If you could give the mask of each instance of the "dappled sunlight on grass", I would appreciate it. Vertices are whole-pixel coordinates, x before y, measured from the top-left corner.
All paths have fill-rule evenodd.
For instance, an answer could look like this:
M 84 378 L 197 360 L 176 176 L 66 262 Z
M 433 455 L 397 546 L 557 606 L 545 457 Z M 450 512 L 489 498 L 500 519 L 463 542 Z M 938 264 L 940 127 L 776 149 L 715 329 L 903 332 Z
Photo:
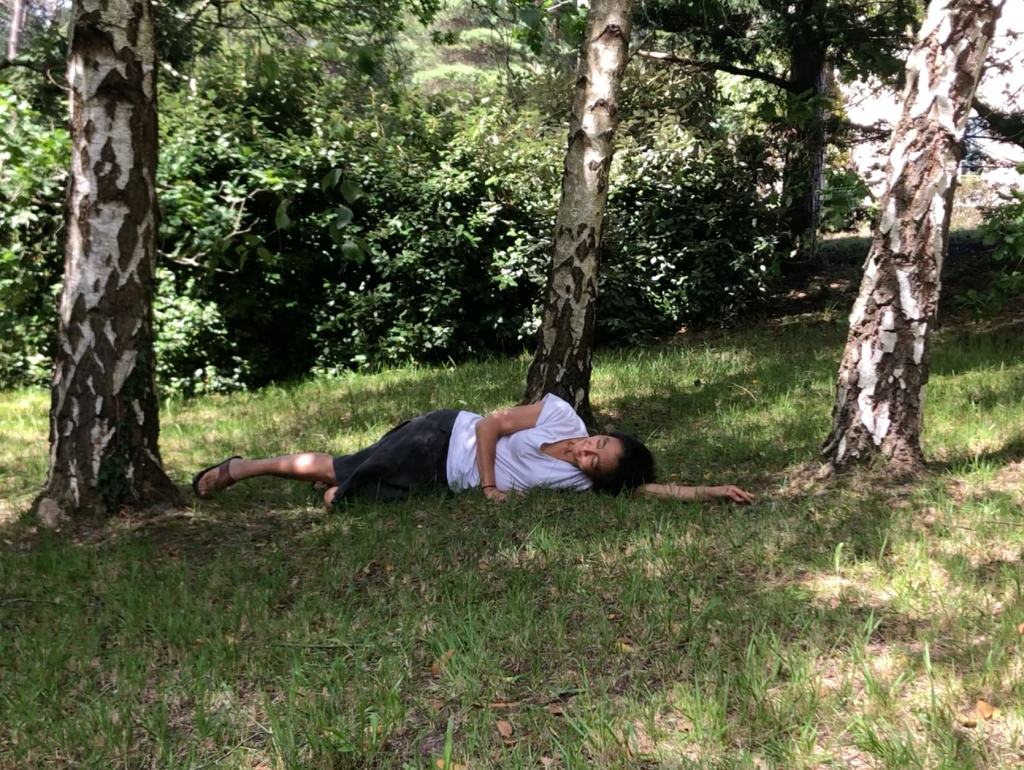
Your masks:
M 47 391 L 33 389 L 4 393 L 0 392 L 0 525 L 15 520 L 27 509 L 45 478 L 48 458 L 48 414 L 50 395 Z
M 869 471 L 823 483 L 803 472 L 826 433 L 843 330 L 834 324 L 790 325 L 760 331 L 713 335 L 651 350 L 607 351 L 598 356 L 592 400 L 600 422 L 649 438 L 664 477 L 697 483 L 753 483 L 759 500 L 750 508 L 537 492 L 496 507 L 475 494 L 427 497 L 393 505 L 353 504 L 328 514 L 310 487 L 274 479 L 252 480 L 184 510 L 118 516 L 104 524 L 53 535 L 15 524 L 0 530 L 0 678 L 0 766 L 314 767 L 434 767 L 449 740 L 455 761 L 473 767 L 997 767 L 1024 762 L 1024 704 L 1021 479 L 1024 361 L 1008 338 L 987 337 L 974 347 L 949 334 L 937 346 L 927 402 L 926 453 L 939 460 L 931 477 L 898 486 Z M 197 468 L 232 454 L 265 456 L 300 450 L 347 452 L 365 446 L 402 419 L 432 408 L 462 406 L 484 412 L 517 403 L 527 359 L 309 381 L 253 393 L 162 404 L 162 453 L 173 478 L 184 486 Z M 25 511 L 46 473 L 47 393 L 0 393 L 0 507 Z M 970 719 L 978 699 L 1001 709 L 998 719 Z

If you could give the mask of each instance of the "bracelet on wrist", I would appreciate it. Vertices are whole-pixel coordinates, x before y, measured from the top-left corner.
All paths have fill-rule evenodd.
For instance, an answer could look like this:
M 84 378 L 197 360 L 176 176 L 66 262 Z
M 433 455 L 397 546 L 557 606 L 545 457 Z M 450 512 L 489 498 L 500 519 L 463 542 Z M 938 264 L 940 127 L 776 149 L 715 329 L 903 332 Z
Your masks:
M 483 484 L 482 489 L 489 489 L 487 488 L 497 489 L 496 485 L 484 485 Z

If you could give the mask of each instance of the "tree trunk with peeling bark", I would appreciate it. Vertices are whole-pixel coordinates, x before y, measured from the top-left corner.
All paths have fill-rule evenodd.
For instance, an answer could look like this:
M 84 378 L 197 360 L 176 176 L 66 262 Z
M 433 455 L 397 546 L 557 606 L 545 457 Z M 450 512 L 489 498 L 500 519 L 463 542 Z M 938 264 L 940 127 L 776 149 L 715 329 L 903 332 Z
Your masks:
M 882 456 L 896 473 L 913 473 L 924 467 L 920 442 L 924 389 L 928 376 L 929 354 L 928 335 L 937 317 L 942 262 L 946 252 L 951 209 L 965 126 L 1003 0 L 933 0 L 908 63 L 903 110 L 893 136 L 887 168 L 887 187 L 881 201 L 881 220 L 875 231 L 859 293 L 850 318 L 850 331 L 839 371 L 832 429 L 822 451 L 834 471 Z
M 163 470 L 158 448 L 158 402 L 155 390 L 152 309 L 158 212 L 156 196 L 157 134 L 155 49 L 149 0 L 74 0 L 67 74 L 70 90 L 72 165 L 66 212 L 65 268 L 50 416 L 50 462 L 48 478 L 37 509 L 42 520 L 53 523 L 68 515 L 99 515 L 112 513 L 119 507 L 179 501 L 178 491 Z
M 555 226 L 552 268 L 549 276 L 535 356 L 528 373 L 524 401 L 531 404 L 551 391 L 571 404 L 588 424 L 593 423 L 589 395 L 602 228 L 618 117 L 618 93 L 628 57 L 632 0 L 593 0 L 577 70 L 576 90 L 571 116 L 560 203 Z
M 823 38 L 823 17 L 827 8 L 827 0 L 804 0 L 799 5 L 800 28 L 791 43 L 788 99 L 795 114 L 790 116 L 796 135 L 784 172 L 784 197 L 789 200 L 786 213 L 790 232 L 794 243 L 804 257 L 813 256 L 816 248 L 816 233 L 820 218 L 821 196 L 824 185 L 825 156 L 828 144 L 827 129 L 828 115 L 822 100 L 827 88 L 828 40 Z M 810 114 L 805 114 L 810 104 Z

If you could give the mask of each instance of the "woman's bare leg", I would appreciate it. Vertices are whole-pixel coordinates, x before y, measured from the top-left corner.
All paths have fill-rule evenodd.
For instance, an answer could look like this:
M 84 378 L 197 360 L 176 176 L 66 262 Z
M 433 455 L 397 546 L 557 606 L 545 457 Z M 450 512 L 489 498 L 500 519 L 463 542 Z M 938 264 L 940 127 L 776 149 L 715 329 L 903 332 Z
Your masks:
M 251 460 L 239 459 L 231 459 L 204 474 L 197 483 L 202 498 L 212 492 L 224 489 L 241 480 L 258 476 L 273 476 L 300 481 L 328 483 L 332 488 L 337 485 L 332 456 L 324 453 L 301 453 L 266 459 Z

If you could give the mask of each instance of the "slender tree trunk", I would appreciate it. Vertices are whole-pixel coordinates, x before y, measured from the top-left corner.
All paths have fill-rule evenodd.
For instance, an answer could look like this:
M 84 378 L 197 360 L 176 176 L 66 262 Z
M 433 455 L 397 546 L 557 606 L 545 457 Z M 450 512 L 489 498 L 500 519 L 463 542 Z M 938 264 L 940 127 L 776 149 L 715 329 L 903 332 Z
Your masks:
M 569 402 L 587 423 L 593 423 L 589 395 L 602 229 L 615 131 L 618 124 L 618 93 L 626 63 L 631 27 L 631 0 L 593 0 L 577 72 L 576 91 L 572 110 L 559 209 L 555 224 L 553 259 L 546 292 L 537 350 L 528 373 L 524 402 L 535 402 L 551 391 Z
M 158 401 L 155 393 L 152 306 L 158 212 L 156 196 L 157 130 L 155 53 L 149 0 L 74 0 L 68 65 L 72 151 L 71 179 L 67 203 L 65 269 L 50 417 L 50 468 L 38 511 L 45 521 L 68 515 L 93 515 L 113 512 L 118 506 L 178 501 L 177 489 L 163 471 L 158 448 Z
M 22 0 L 13 0 L 7 51 L 7 58 L 12 61 L 16 58 L 18 49 L 20 33 L 23 21 L 23 5 Z
M 797 130 L 784 174 L 785 197 L 788 201 L 787 212 L 789 230 L 794 242 L 805 256 L 813 256 L 820 211 L 827 145 L 827 111 L 821 102 L 827 86 L 826 69 L 828 58 L 828 41 L 822 38 L 821 17 L 827 7 L 827 0 L 804 0 L 799 9 L 801 17 L 800 31 L 791 43 L 789 84 L 792 95 L 787 98 L 798 103 L 791 118 Z M 808 103 L 811 111 L 806 115 Z
M 839 371 L 832 429 L 822 451 L 835 471 L 882 455 L 895 473 L 915 472 L 924 466 L 920 442 L 924 388 L 928 378 L 929 351 L 928 336 L 937 316 L 942 262 L 946 251 L 949 223 L 958 164 L 962 155 L 962 140 L 972 101 L 1003 0 L 932 0 L 916 46 L 908 61 L 903 112 L 894 132 L 887 169 L 887 187 L 881 201 L 882 218 L 874 233 L 859 294 L 850 318 L 850 331 Z

